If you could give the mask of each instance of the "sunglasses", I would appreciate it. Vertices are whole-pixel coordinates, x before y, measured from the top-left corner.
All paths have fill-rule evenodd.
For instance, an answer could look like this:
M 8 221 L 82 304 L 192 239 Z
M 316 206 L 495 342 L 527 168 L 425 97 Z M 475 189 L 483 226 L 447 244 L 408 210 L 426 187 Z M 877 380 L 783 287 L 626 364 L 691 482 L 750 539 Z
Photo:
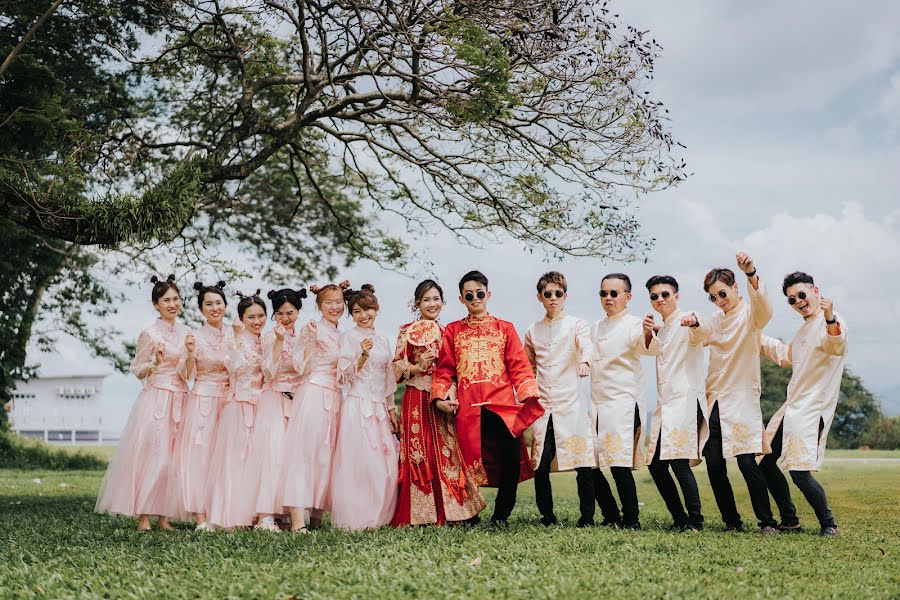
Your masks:
M 609 291 L 605 290 L 600 290 L 599 294 L 601 298 L 605 298 L 608 296 L 614 299 L 618 297 L 619 293 L 617 290 L 613 290 Z
M 548 299 L 551 298 L 555 295 L 556 298 L 562 298 L 565 293 L 563 290 L 557 290 L 553 291 L 547 290 L 543 292 L 543 297 Z
M 792 296 L 787 299 L 788 303 L 793 306 L 799 300 L 797 299 L 803 300 L 807 298 L 807 294 L 805 292 L 802 291 L 798 292 L 797 297 Z
M 484 299 L 486 296 L 486 291 L 480 290 L 476 293 L 468 292 L 464 295 L 464 299 L 468 302 L 472 302 L 476 297 L 480 300 Z
M 726 291 L 721 289 L 718 293 L 718 297 L 722 299 L 725 299 L 728 295 Z M 708 297 L 710 302 L 716 302 L 716 296 L 710 293 Z
M 657 301 L 660 297 L 663 299 L 668 299 L 671 295 L 669 291 L 663 291 L 661 294 L 653 293 L 650 294 L 650 297 L 651 301 Z

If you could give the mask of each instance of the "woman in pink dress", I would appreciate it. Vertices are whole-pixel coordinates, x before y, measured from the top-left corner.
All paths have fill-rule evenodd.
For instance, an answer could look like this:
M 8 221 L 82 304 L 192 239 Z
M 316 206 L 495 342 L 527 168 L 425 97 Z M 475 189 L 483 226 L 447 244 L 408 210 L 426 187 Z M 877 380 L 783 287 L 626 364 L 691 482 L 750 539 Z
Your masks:
M 250 526 L 257 519 L 255 482 L 259 473 L 259 466 L 250 461 L 251 440 L 255 419 L 255 412 L 263 387 L 261 332 L 266 322 L 266 307 L 258 291 L 252 296 L 239 295 L 241 299 L 237 306 L 238 320 L 232 324 L 233 335 L 228 346 L 224 363 L 230 378 L 229 394 L 221 411 L 215 434 L 207 482 L 207 516 L 210 528 L 229 528 Z
M 332 477 L 332 524 L 336 527 L 352 531 L 382 527 L 389 523 L 395 510 L 398 478 L 398 442 L 395 436 L 398 426 L 393 396 L 397 386 L 392 366 L 393 350 L 387 338 L 374 332 L 374 324 L 379 307 L 372 285 L 363 285 L 361 291 L 346 291 L 347 307 L 357 326 L 341 336 L 341 350 L 338 365 L 338 384 L 350 386 L 341 413 Z
M 275 329 L 264 336 L 262 346 L 263 357 L 262 366 L 265 380 L 257 411 L 251 442 L 251 463 L 259 468 L 256 478 L 256 510 L 258 514 L 257 528 L 277 532 L 279 528 L 273 516 L 285 513 L 280 497 L 280 473 L 283 461 L 285 429 L 294 390 L 299 387 L 300 375 L 294 368 L 292 357 L 295 338 L 294 329 L 302 304 L 302 298 L 306 298 L 306 289 L 294 290 L 286 288 L 269 292 L 268 297 L 272 303 L 273 317 L 277 323 Z
M 167 530 L 172 529 L 168 519 L 181 517 L 183 513 L 179 500 L 171 491 L 169 480 L 172 466 L 174 440 L 188 388 L 186 381 L 178 374 L 178 363 L 190 328 L 175 321 L 181 309 L 180 293 L 173 274 L 164 281 L 152 277 L 153 286 L 151 297 L 154 308 L 159 312 L 159 319 L 140 334 L 131 370 L 142 382 L 144 387 L 133 406 L 116 454 L 111 461 L 103 480 L 95 507 L 95 511 L 138 517 L 137 528 L 142 531 L 151 529 L 150 515 L 159 515 L 158 528 Z
M 321 320 L 308 322 L 299 333 L 293 347 L 293 366 L 301 377 L 292 402 L 285 442 L 284 462 L 281 479 L 281 504 L 290 509 L 292 531 L 306 531 L 305 511 L 310 510 L 310 528 L 315 529 L 321 526 L 323 512 L 331 510 L 330 496 L 332 464 L 335 449 L 337 426 L 342 403 L 341 390 L 337 382 L 337 366 L 340 344 L 338 322 L 344 311 L 343 290 L 349 287 L 348 281 L 309 288 L 315 294 L 317 307 L 322 315 Z
M 180 495 L 183 508 L 195 517 L 198 531 L 208 530 L 206 507 L 207 497 L 206 488 L 210 457 L 219 413 L 226 400 L 229 390 L 229 375 L 224 363 L 230 336 L 223 324 L 228 302 L 223 291 L 226 282 L 220 281 L 214 285 L 206 285 L 196 282 L 193 288 L 198 291 L 198 305 L 206 321 L 204 325 L 187 336 L 178 371 L 186 381 L 195 378 L 183 414 L 183 420 L 176 437 L 172 482 L 175 493 Z

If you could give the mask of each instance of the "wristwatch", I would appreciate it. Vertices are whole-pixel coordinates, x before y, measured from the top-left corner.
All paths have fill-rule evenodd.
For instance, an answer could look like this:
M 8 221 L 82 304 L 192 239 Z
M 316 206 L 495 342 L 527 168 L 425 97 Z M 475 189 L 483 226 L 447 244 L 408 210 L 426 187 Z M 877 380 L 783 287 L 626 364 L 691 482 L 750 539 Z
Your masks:
M 755 267 L 753 271 L 749 273 L 745 273 L 745 274 L 747 278 L 751 278 L 757 274 L 757 269 L 756 271 Z
M 827 325 L 832 325 L 837 323 L 837 321 L 836 317 L 830 320 L 829 320 L 826 318 L 825 320 Z

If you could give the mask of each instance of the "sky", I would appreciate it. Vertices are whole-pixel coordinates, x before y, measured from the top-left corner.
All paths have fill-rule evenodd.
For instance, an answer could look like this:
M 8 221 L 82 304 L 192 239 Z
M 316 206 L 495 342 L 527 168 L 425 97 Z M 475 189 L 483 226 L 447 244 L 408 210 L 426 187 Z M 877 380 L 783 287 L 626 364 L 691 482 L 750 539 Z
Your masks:
M 679 187 L 638 198 L 637 209 L 644 236 L 656 239 L 646 264 L 615 264 L 593 259 L 545 260 L 539 252 L 528 253 L 514 240 L 472 249 L 446 233 L 411 231 L 406 236 L 421 261 L 402 274 L 385 271 L 373 263 L 360 263 L 342 274 L 355 285 L 374 283 L 382 308 L 375 328 L 393 340 L 400 325 L 412 319 L 408 304 L 417 281 L 432 275 L 443 285 L 448 302 L 441 320 L 446 323 L 465 315 L 456 297 L 456 281 L 468 270 L 478 268 L 490 278 L 492 314 L 513 322 L 523 336 L 528 325 L 542 315 L 533 286 L 546 270 L 561 270 L 569 280 L 568 312 L 593 322 L 603 316 L 597 293 L 602 275 L 616 270 L 628 273 L 636 286 L 630 312 L 643 316 L 651 308 L 642 284 L 651 274 L 672 273 L 681 283 L 681 306 L 708 314 L 712 308 L 702 290 L 703 275 L 714 266 L 735 267 L 735 253 L 746 250 L 754 259 L 761 277 L 768 283 L 776 313 L 766 333 L 789 340 L 801 321 L 785 302 L 779 285 L 785 273 L 796 270 L 811 272 L 824 295 L 832 299 L 848 330 L 850 348 L 847 363 L 879 397 L 886 412 L 900 415 L 900 371 L 897 367 L 897 340 L 900 335 L 900 3 L 872 1 L 848 3 L 829 0 L 785 2 L 765 1 L 738 3 L 692 0 L 621 0 L 610 3 L 625 23 L 648 30 L 663 48 L 650 89 L 670 110 L 672 132 L 687 147 L 684 154 L 691 177 Z M 40 358 L 43 374 L 112 372 L 101 360 L 87 360 L 84 347 L 64 339 L 54 354 Z M 147 289 L 130 290 L 115 324 L 132 339 L 155 318 Z M 112 375 L 104 388 L 111 421 L 123 422 L 140 386 L 132 376 Z M 646 359 L 648 402 L 655 402 L 653 363 Z M 233 286 L 242 289 L 280 287 L 281 282 L 246 281 Z M 313 317 L 312 302 L 302 310 L 302 321 Z

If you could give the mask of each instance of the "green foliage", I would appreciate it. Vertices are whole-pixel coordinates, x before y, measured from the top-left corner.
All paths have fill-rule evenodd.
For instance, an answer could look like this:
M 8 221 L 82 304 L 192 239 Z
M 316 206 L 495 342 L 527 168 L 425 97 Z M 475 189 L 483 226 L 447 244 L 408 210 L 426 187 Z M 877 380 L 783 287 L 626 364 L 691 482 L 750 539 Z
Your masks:
M 92 453 L 60 448 L 56 448 L 39 441 L 27 439 L 7 431 L 0 431 L 0 468 L 5 469 L 31 470 L 35 469 L 56 471 L 75 470 L 101 470 L 106 468 L 107 462 Z
M 10 598 L 44 597 L 217 598 L 587 598 L 896 598 L 900 577 L 895 565 L 900 549 L 900 508 L 895 497 L 900 484 L 900 471 L 889 463 L 827 462 L 824 470 L 818 475 L 841 527 L 842 537 L 823 540 L 812 535 L 817 531 L 814 514 L 798 492 L 794 497 L 805 531 L 796 535 L 761 537 L 755 531 L 725 535 L 702 466 L 696 471 L 708 527 L 702 532 L 681 535 L 668 530 L 671 519 L 646 469 L 635 472 L 643 530 L 635 533 L 605 528 L 575 529 L 578 509 L 574 474 L 553 475 L 554 504 L 562 525 L 548 528 L 538 526 L 531 481 L 520 484 L 518 502 L 508 530 L 495 530 L 485 523 L 473 529 L 459 527 L 390 529 L 349 534 L 327 528 L 307 535 L 273 534 L 268 532 L 198 533 L 182 524 L 173 532 L 137 533 L 133 520 L 93 514 L 101 472 L 0 471 L 0 534 L 5 557 L 0 563 L 0 596 Z M 741 514 L 753 515 L 744 485 L 733 486 Z
M 865 431 L 874 424 L 882 413 L 875 397 L 864 385 L 860 378 L 846 368 L 842 377 L 839 398 L 829 435 L 828 446 L 835 448 L 858 448 Z M 768 421 L 786 400 L 786 391 L 792 372 L 790 368 L 785 369 L 765 359 L 761 363 L 761 407 L 764 421 Z
M 26 360 L 29 347 L 44 350 L 51 350 L 60 334 L 66 334 L 85 343 L 96 355 L 106 358 L 119 370 L 127 369 L 127 357 L 123 351 L 111 345 L 117 333 L 115 328 L 96 325 L 109 320 L 118 299 L 111 294 L 104 282 L 96 277 L 97 256 L 74 244 L 63 243 L 34 233 L 0 217 L 0 280 L 4 281 L 4 293 L 0 295 L 0 405 L 9 400 L 16 381 L 29 378 L 35 373 Z M 8 421 L 6 411 L 0 411 L 0 428 Z
M 763 419 L 766 423 L 786 401 L 786 390 L 792 374 L 792 368 L 783 368 L 766 359 L 761 359 L 761 397 L 760 402 Z
M 511 76 L 509 53 L 502 41 L 482 26 L 466 18 L 451 18 L 444 22 L 438 32 L 441 37 L 454 51 L 457 59 L 469 68 L 472 74 L 466 91 L 451 95 L 447 101 L 447 110 L 461 123 L 484 124 L 496 117 L 508 113 L 510 108 L 518 101 L 510 86 Z
M 888 416 L 881 416 L 871 422 L 865 430 L 861 438 L 861 445 L 874 449 L 881 450 L 893 450 L 900 449 L 900 416 L 886 417 Z
M 875 397 L 864 385 L 858 376 L 846 369 L 841 382 L 839 399 L 829 437 L 829 442 L 836 448 L 856 448 L 860 446 L 863 435 L 877 420 L 881 415 L 881 409 Z

